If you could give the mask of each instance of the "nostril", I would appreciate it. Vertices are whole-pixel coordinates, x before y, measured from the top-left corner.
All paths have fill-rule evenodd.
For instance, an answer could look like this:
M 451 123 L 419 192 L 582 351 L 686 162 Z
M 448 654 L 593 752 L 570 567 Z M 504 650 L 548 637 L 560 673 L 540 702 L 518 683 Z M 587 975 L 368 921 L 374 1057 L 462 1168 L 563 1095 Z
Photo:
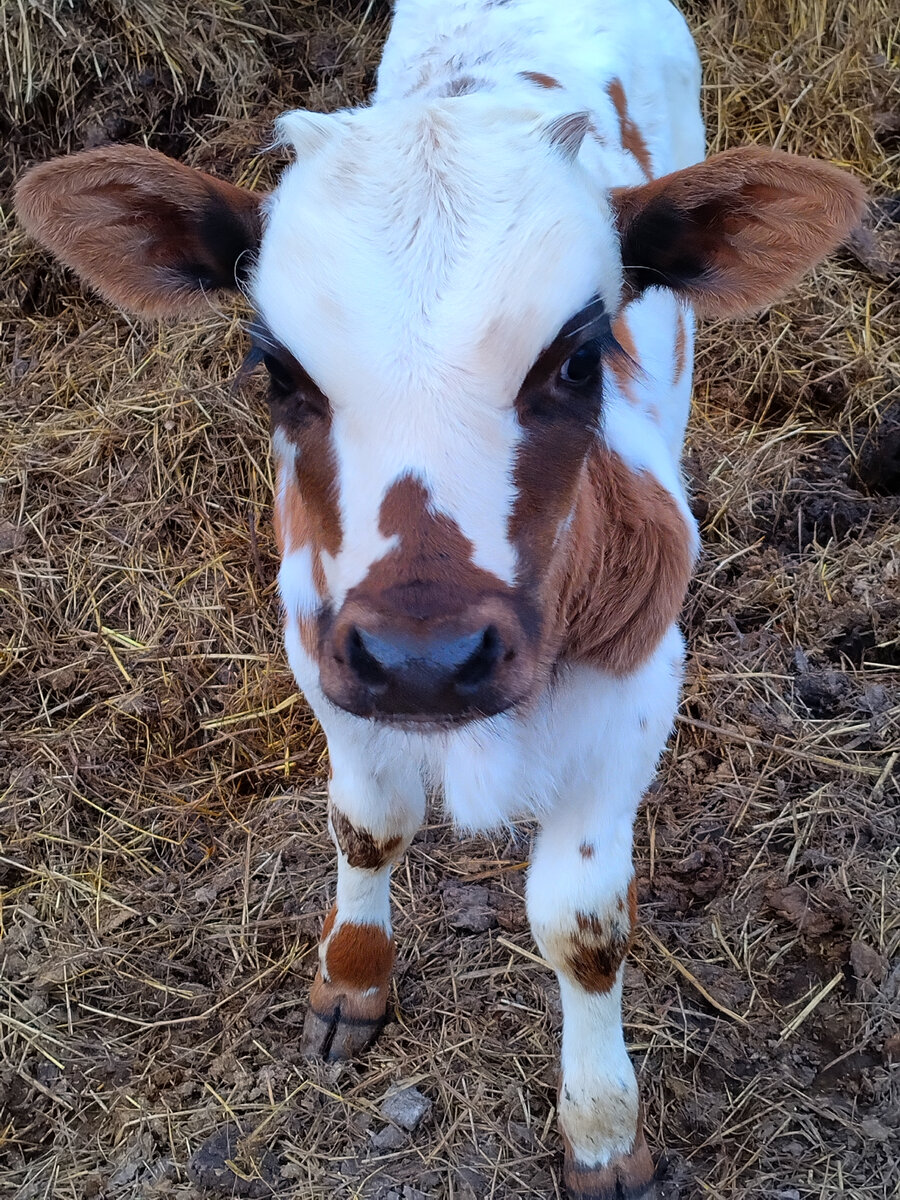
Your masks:
M 347 662 L 351 669 L 362 683 L 372 688 L 383 688 L 387 683 L 387 676 L 382 666 L 367 647 L 359 630 L 353 626 L 348 635 L 346 644 Z M 336 660 L 341 661 L 336 654 Z
M 475 690 L 489 679 L 503 651 L 503 644 L 497 629 L 492 625 L 485 629 L 476 648 L 457 671 L 455 681 L 456 690 L 462 692 Z M 509 655 L 505 657 L 508 662 Z

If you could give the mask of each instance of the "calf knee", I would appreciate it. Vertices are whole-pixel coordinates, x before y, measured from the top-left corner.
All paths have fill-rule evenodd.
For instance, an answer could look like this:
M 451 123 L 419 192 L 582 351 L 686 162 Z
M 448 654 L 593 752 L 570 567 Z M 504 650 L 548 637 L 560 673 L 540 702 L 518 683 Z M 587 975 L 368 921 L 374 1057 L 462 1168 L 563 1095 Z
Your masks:
M 532 917 L 532 931 L 542 952 L 554 969 L 572 984 L 591 994 L 607 994 L 613 989 L 622 963 L 632 944 L 636 925 L 636 889 L 633 879 L 627 890 L 612 897 L 602 905 L 593 905 L 589 910 L 566 906 L 555 914 L 548 913 L 546 905 L 539 906 L 545 911 Z

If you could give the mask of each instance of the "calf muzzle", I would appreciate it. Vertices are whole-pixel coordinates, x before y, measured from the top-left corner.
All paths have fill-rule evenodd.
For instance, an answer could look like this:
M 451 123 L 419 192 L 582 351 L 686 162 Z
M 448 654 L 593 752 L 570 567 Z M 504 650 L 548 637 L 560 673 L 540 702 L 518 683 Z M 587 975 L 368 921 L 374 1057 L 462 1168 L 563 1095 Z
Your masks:
M 432 620 L 398 623 L 373 612 L 357 611 L 354 604 L 325 630 L 319 647 L 323 690 L 332 702 L 354 714 L 401 724 L 443 725 L 495 715 L 520 700 L 533 673 L 521 626 L 513 613 L 479 611 L 436 622 Z

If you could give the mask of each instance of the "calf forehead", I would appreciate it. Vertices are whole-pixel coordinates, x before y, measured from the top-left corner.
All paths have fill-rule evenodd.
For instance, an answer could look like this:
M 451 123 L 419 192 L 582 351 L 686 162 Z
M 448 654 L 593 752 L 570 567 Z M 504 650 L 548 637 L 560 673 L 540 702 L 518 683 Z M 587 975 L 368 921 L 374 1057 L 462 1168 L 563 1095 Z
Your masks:
M 508 404 L 534 358 L 576 308 L 599 290 L 614 309 L 621 284 L 617 240 L 604 191 L 542 135 L 546 122 L 535 113 L 486 108 L 482 96 L 429 105 L 388 104 L 338 119 L 313 151 L 302 148 L 271 199 L 254 284 L 255 299 L 272 327 L 338 407 L 373 391 L 451 385 L 457 373 L 483 384 L 486 399 Z
M 374 109 L 335 130 L 329 142 L 288 169 L 272 201 L 254 281 L 255 301 L 273 333 L 300 361 L 329 399 L 335 481 L 343 534 L 341 553 L 322 559 L 332 596 L 338 599 L 364 578 L 370 564 L 393 546 L 378 526 L 379 505 L 397 478 L 421 479 L 433 510 L 452 516 L 471 548 L 475 564 L 512 583 L 518 563 L 507 529 L 515 500 L 515 459 L 521 436 L 513 400 L 532 361 L 563 324 L 598 288 L 616 297 L 619 283 L 616 243 L 605 202 L 594 185 L 539 136 L 534 116 L 504 129 L 475 115 L 475 130 L 440 113 L 391 114 L 386 124 Z

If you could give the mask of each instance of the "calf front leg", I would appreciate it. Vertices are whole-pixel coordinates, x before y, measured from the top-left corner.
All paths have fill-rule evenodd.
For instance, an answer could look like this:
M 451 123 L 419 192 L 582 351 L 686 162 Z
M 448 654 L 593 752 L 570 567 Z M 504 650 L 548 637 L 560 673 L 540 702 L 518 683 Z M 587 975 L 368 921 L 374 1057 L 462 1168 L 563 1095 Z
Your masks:
M 636 919 L 636 892 L 632 866 L 630 821 L 621 819 L 610 829 L 597 820 L 564 809 L 550 815 L 536 845 L 527 887 L 528 912 L 535 940 L 558 974 L 563 1014 L 559 1119 L 565 1149 L 564 1178 L 570 1200 L 633 1200 L 655 1196 L 652 1162 L 643 1137 L 636 1075 L 626 1050 L 621 1015 L 623 961 L 633 938 Z
M 319 967 L 312 987 L 303 1038 L 303 1052 L 333 1061 L 350 1058 L 363 1051 L 376 1037 L 384 1021 L 388 1004 L 389 984 L 395 954 L 390 915 L 389 883 L 392 868 L 402 857 L 424 817 L 424 789 L 417 772 L 397 763 L 381 770 L 367 768 L 357 754 L 341 755 L 332 748 L 333 775 L 329 787 L 329 828 L 339 856 L 336 901 L 326 918 L 319 947 Z

